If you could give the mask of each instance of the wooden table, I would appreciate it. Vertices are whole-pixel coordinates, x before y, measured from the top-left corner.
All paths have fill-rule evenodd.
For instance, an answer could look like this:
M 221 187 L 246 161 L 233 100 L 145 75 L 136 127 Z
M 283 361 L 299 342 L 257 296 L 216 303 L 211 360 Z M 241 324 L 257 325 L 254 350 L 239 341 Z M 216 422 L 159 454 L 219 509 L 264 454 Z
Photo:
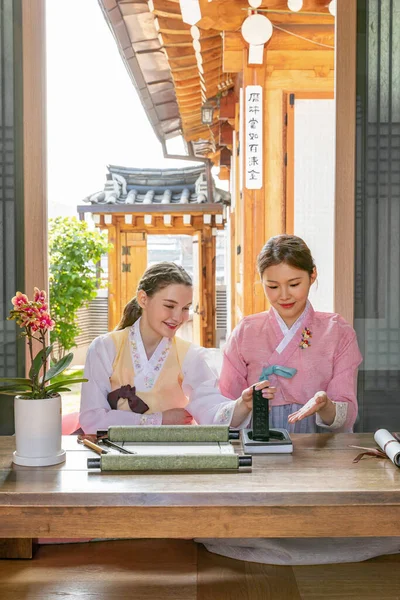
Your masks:
M 388 460 L 367 457 L 354 465 L 353 458 L 361 451 L 349 448 L 349 444 L 375 447 L 372 434 L 305 434 L 293 435 L 294 455 L 254 456 L 252 472 L 166 473 L 104 473 L 86 470 L 86 459 L 96 455 L 76 443 L 76 436 L 63 438 L 63 448 L 67 450 L 67 462 L 53 467 L 31 468 L 12 465 L 13 437 L 0 437 L 0 538 L 78 538 L 89 537 L 148 538 L 238 537 L 295 537 L 400 536 L 400 470 Z

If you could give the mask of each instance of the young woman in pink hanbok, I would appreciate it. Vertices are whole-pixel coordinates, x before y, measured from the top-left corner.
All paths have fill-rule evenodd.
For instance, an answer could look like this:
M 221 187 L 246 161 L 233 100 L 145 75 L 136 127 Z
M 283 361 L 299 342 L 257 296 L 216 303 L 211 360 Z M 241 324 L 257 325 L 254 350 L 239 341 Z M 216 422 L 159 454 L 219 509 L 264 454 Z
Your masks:
M 106 429 L 112 425 L 151 425 L 174 424 L 227 424 L 237 427 L 241 426 L 242 414 L 247 417 L 252 401 L 252 389 L 248 386 L 239 393 L 235 402 L 221 395 L 217 386 L 218 374 L 208 360 L 206 349 L 181 339 L 175 335 L 180 327 L 189 317 L 189 308 L 192 301 L 192 282 L 185 270 L 174 263 L 162 262 L 148 268 L 139 282 L 137 294 L 126 306 L 120 323 L 115 331 L 96 338 L 91 345 L 87 355 L 84 373 L 89 382 L 82 384 L 81 405 L 79 420 L 84 433 L 95 433 L 99 429 Z M 258 385 L 265 397 L 272 398 L 274 392 L 268 381 L 262 381 Z
M 308 299 L 309 292 L 317 277 L 317 271 L 309 249 L 303 240 L 293 235 L 282 235 L 269 239 L 258 257 L 258 269 L 265 294 L 271 306 L 269 311 L 245 317 L 234 330 L 224 350 L 224 358 L 219 384 L 223 395 L 235 399 L 239 392 L 261 378 L 267 379 L 276 390 L 271 402 L 271 427 L 285 427 L 291 432 L 309 433 L 318 431 L 320 427 L 325 431 L 351 431 L 357 415 L 356 385 L 357 379 L 357 369 L 362 360 L 354 329 L 339 314 L 315 312 Z M 246 405 L 242 405 L 244 420 Z
M 224 359 L 219 383 L 221 392 L 226 397 L 234 398 L 255 381 L 268 379 L 271 385 L 270 414 L 270 427 L 287 429 L 291 432 L 300 433 L 352 431 L 357 414 L 356 384 L 358 367 L 362 360 L 354 329 L 339 314 L 315 312 L 308 299 L 309 292 L 317 277 L 316 267 L 309 249 L 303 240 L 293 235 L 280 235 L 270 239 L 263 248 L 258 258 L 258 269 L 263 287 L 271 307 L 269 311 L 245 317 L 233 331 L 224 350 Z M 309 564 L 360 561 L 382 554 L 400 552 L 400 538 L 352 538 L 262 539 L 224 539 L 200 540 L 210 551 L 234 558 L 256 562 L 275 564 Z M 243 403 L 237 408 L 237 416 L 245 426 L 251 421 L 251 405 Z

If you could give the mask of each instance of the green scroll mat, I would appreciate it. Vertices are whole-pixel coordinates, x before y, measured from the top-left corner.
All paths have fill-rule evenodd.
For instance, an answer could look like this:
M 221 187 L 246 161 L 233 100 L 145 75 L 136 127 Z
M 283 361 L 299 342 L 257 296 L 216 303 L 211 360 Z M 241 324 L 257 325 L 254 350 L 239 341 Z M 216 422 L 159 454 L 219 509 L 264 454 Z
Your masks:
M 228 442 L 231 438 L 228 426 L 212 425 L 207 426 L 195 425 L 175 425 L 167 426 L 110 426 L 108 431 L 98 431 L 96 435 L 100 436 L 108 433 L 108 440 L 115 442 L 208 442 Z
M 251 466 L 251 456 L 239 456 L 235 454 L 216 455 L 125 455 L 104 454 L 97 458 L 89 458 L 87 464 L 89 469 L 99 468 L 103 471 L 168 471 L 172 470 L 176 471 L 224 469 L 237 469 L 241 466 Z

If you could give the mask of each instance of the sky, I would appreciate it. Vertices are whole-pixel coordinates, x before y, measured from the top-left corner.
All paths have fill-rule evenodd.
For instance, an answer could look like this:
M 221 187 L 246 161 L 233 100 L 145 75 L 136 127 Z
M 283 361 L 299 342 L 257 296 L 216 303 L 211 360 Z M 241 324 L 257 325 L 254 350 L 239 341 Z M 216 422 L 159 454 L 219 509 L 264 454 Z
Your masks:
M 119 53 L 117 46 L 96 0 L 47 0 L 46 8 L 47 32 L 47 135 L 49 217 L 76 215 L 76 206 L 83 203 L 83 198 L 102 189 L 105 182 L 107 164 L 145 168 L 173 168 L 187 166 L 194 163 L 164 159 L 161 146 L 152 129 Z

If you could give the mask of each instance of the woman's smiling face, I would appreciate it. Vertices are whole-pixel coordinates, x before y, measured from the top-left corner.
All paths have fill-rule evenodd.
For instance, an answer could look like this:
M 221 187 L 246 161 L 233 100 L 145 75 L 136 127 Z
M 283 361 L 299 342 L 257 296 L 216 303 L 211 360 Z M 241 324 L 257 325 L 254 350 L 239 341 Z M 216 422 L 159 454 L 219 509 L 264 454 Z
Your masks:
M 148 296 L 142 289 L 137 293 L 138 301 L 143 310 L 142 317 L 146 324 L 150 328 L 161 337 L 165 337 L 172 338 L 178 329 L 189 317 L 189 310 L 192 302 L 193 290 L 191 286 L 180 284 L 171 284 L 155 293 L 154 295 Z
M 284 262 L 275 265 L 267 267 L 262 274 L 262 282 L 266 296 L 271 304 L 277 311 L 288 327 L 291 327 L 304 310 L 307 302 L 310 288 L 317 276 L 316 268 L 311 275 L 306 271 L 295 268 Z

